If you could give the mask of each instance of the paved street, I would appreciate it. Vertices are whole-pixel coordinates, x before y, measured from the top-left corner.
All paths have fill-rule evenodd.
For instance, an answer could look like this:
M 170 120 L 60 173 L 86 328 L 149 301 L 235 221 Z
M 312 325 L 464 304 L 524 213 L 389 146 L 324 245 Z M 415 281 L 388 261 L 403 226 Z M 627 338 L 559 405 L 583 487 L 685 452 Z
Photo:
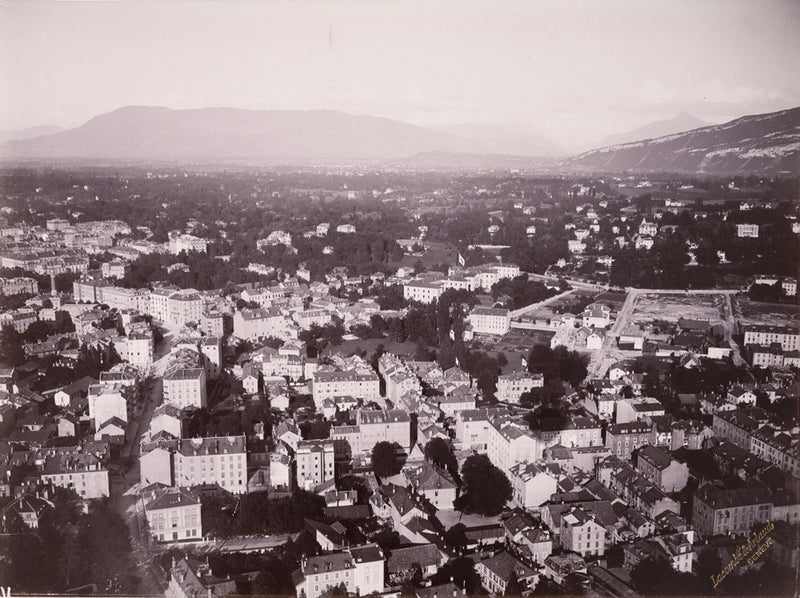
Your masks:
M 141 579 L 140 593 L 149 596 L 163 595 L 164 587 L 152 565 L 152 555 L 149 551 L 150 545 L 145 523 L 142 503 L 137 497 L 140 486 L 140 475 L 138 458 L 141 437 L 148 428 L 154 411 L 162 399 L 162 378 L 165 373 L 174 332 L 168 330 L 164 339 L 155 350 L 152 371 L 155 378 L 150 394 L 141 413 L 130 422 L 128 435 L 122 452 L 123 456 L 132 458 L 134 462 L 131 468 L 123 472 L 121 476 L 111 478 L 111 499 L 113 507 L 125 520 L 129 528 L 134 558 L 138 567 L 138 573 Z

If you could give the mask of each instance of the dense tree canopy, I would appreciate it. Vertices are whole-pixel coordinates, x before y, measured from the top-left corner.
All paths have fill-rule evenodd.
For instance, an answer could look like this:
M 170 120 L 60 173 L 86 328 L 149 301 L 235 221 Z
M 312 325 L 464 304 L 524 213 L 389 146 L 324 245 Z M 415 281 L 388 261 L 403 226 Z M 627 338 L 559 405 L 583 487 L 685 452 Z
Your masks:
M 456 508 L 467 513 L 476 513 L 489 516 L 493 516 L 500 513 L 512 496 L 512 487 L 507 477 L 501 470 L 494 466 L 486 455 L 472 455 L 466 459 L 462 468 L 463 493 L 456 501 Z
M 324 499 L 314 494 L 297 489 L 291 497 L 271 498 L 268 492 L 255 492 L 244 494 L 237 498 L 230 495 L 211 495 L 202 497 L 202 523 L 204 532 L 220 537 L 253 534 L 277 534 L 298 532 L 303 529 L 304 519 L 309 518 L 319 520 L 323 517 Z
M 402 448 L 396 443 L 381 441 L 374 446 L 371 455 L 373 471 L 378 478 L 390 477 L 400 472 L 402 467 L 402 463 L 398 452 Z

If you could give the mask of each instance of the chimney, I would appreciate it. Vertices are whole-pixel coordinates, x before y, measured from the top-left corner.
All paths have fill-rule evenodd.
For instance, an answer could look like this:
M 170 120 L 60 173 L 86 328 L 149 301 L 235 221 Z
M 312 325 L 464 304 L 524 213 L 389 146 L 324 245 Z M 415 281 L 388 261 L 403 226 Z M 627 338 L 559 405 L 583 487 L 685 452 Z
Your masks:
M 51 287 L 51 296 L 55 297 L 57 295 L 56 284 L 55 274 L 51 273 L 50 275 Z

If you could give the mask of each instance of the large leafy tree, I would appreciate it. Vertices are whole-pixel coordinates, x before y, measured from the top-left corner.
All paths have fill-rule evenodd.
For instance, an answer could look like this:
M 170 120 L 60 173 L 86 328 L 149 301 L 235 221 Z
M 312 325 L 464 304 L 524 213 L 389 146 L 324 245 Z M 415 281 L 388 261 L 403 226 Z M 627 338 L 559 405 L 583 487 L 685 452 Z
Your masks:
M 474 455 L 467 458 L 462 468 L 462 477 L 464 492 L 456 501 L 456 508 L 467 513 L 475 513 L 488 516 L 493 516 L 500 513 L 512 496 L 512 486 L 504 473 L 492 464 L 488 457 L 484 455 Z
M 402 465 L 398 456 L 397 449 L 400 447 L 395 443 L 391 443 L 383 441 L 378 443 L 373 447 L 372 454 L 372 465 L 375 475 L 380 478 L 392 476 L 400 472 Z
M 0 331 L 0 363 L 12 366 L 17 366 L 25 363 L 25 355 L 22 344 L 22 336 L 13 328 L 9 326 L 4 326 Z
M 451 582 L 460 588 L 464 588 L 466 595 L 473 596 L 483 593 L 480 578 L 475 569 L 475 562 L 468 557 L 456 557 L 458 558 L 452 559 L 442 566 L 432 578 L 433 584 L 440 584 Z

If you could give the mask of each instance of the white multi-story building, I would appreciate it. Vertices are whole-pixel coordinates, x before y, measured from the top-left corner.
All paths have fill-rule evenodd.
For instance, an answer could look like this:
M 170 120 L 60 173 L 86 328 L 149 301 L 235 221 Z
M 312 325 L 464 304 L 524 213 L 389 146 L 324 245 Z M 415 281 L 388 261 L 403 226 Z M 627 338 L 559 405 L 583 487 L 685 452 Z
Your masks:
M 246 308 L 236 312 L 233 318 L 233 328 L 234 336 L 241 339 L 248 340 L 270 337 L 285 338 L 287 328 L 286 319 L 276 307 L 266 309 L 252 309 Z
M 0 327 L 11 327 L 21 334 L 25 332 L 28 327 L 38 321 L 38 317 L 36 312 L 30 309 L 24 308 L 4 312 L 0 314 Z
M 334 478 L 335 453 L 333 440 L 308 440 L 299 442 L 295 453 L 297 482 L 299 487 L 309 490 Z
M 351 548 L 347 551 L 310 557 L 302 560 L 301 567 L 292 574 L 297 596 L 307 598 L 317 598 L 331 588 L 343 585 L 348 594 L 364 595 L 383 592 L 384 580 L 385 557 L 377 543 Z
M 749 325 L 744 328 L 744 345 L 755 345 L 770 346 L 774 343 L 779 343 L 784 351 L 792 351 L 800 349 L 800 332 L 795 328 L 787 326 L 755 325 Z
M 170 404 L 181 409 L 188 408 L 201 408 L 206 406 L 206 373 L 199 353 L 190 349 L 182 349 L 174 354 L 163 378 L 163 395 L 164 403 Z
M 540 388 L 544 386 L 544 378 L 542 374 L 535 374 L 524 372 L 514 372 L 498 376 L 496 397 L 499 402 L 512 403 L 518 403 L 522 394 L 529 392 L 534 388 Z
M 174 478 L 174 485 L 188 487 L 204 484 L 217 484 L 223 489 L 233 493 L 245 493 L 247 486 L 247 457 L 245 436 L 228 436 L 184 439 L 180 440 L 173 456 Z
M 759 225 L 755 224 L 739 223 L 741 224 L 737 224 L 737 236 L 740 238 L 759 238 Z
M 168 306 L 169 310 L 167 322 L 177 326 L 185 326 L 191 322 L 196 323 L 200 321 L 203 311 L 203 300 L 199 293 L 193 289 L 186 289 L 175 293 L 170 296 L 168 300 Z
M 204 358 L 203 361 L 206 372 L 207 379 L 214 380 L 218 378 L 222 367 L 222 358 L 221 341 L 219 337 L 215 336 L 208 336 L 199 339 L 199 349 Z
M 75 491 L 81 498 L 88 499 L 105 497 L 109 496 L 109 472 L 102 464 L 98 458 L 91 454 L 79 453 L 81 454 L 58 454 L 48 458 L 45 463 L 41 479 L 43 483 L 70 489 Z
M 110 384 L 100 383 L 90 385 L 88 393 L 88 405 L 89 417 L 94 423 L 95 429 L 99 430 L 101 426 L 109 420 L 116 417 L 120 419 L 124 422 L 128 422 L 128 408 L 126 399 L 122 393 L 124 387 L 119 384 Z
M 410 429 L 411 420 L 409 414 L 403 410 L 396 409 L 387 411 L 371 410 L 359 410 L 356 415 L 357 424 L 353 426 L 334 426 L 331 431 L 331 438 L 341 444 L 346 444 L 339 451 L 352 456 L 369 455 L 378 442 L 384 442 L 395 443 L 407 452 L 410 451 L 411 442 L 410 437 L 411 427 Z
M 145 368 L 153 363 L 154 351 L 154 339 L 152 331 L 143 329 L 133 330 L 127 336 L 115 342 L 115 347 L 121 358 L 133 365 L 140 368 Z
M 399 404 L 400 398 L 405 394 L 410 392 L 418 396 L 422 395 L 422 386 L 416 374 L 402 362 L 399 358 L 392 354 L 386 353 L 379 359 L 379 370 L 384 378 L 386 385 L 386 395 L 395 405 Z
M 416 301 L 427 304 L 431 303 L 439 299 L 439 298 L 446 289 L 445 284 L 441 281 L 413 280 L 403 285 L 404 293 L 404 299 L 408 301 Z
M 207 251 L 207 240 L 188 234 L 180 234 L 174 231 L 169 233 L 169 253 L 177 255 L 184 251 L 188 253 L 192 251 L 204 253 Z
M 470 313 L 468 318 L 474 333 L 502 335 L 507 333 L 510 328 L 510 324 L 511 318 L 509 310 L 502 308 L 475 307 Z
M 562 514 L 560 524 L 560 541 L 563 548 L 568 551 L 574 551 L 582 556 L 601 555 L 605 552 L 605 528 L 596 521 L 593 513 L 580 507 L 576 507 Z
M 514 465 L 509 469 L 509 478 L 512 488 L 514 502 L 519 506 L 525 509 L 535 509 L 549 500 L 552 494 L 557 493 L 557 480 L 553 473 L 545 468 L 533 463 L 522 462 Z
M 541 458 L 543 449 L 541 441 L 526 427 L 512 423 L 506 423 L 496 420 L 488 427 L 487 455 L 493 464 L 507 474 L 512 466 L 518 463 L 534 461 Z
M 164 402 L 182 409 L 187 408 L 201 408 L 206 406 L 206 385 L 205 370 L 201 368 L 191 368 L 176 367 L 169 369 L 163 380 L 163 392 Z
M 21 277 L 9 279 L 0 278 L 0 295 L 4 296 L 20 294 L 38 294 L 38 283 L 34 278 Z
M 150 293 L 145 289 L 133 289 L 110 286 L 106 286 L 98 287 L 97 292 L 98 301 L 118 310 L 129 309 L 133 309 L 143 313 L 148 313 L 150 305 Z
M 456 417 L 456 440 L 462 448 L 467 449 L 475 450 L 480 453 L 486 453 L 488 442 L 490 423 L 490 418 L 486 409 L 476 409 L 459 412 Z
M 312 385 L 314 403 L 318 409 L 322 407 L 323 402 L 327 399 L 332 399 L 338 396 L 350 396 L 357 399 L 370 400 L 380 397 L 380 379 L 376 372 L 365 364 L 344 371 L 318 370 L 314 373 Z
M 639 235 L 646 236 L 655 236 L 658 232 L 658 224 L 649 222 L 644 218 L 641 223 L 638 230 Z
M 189 540 L 198 540 L 202 538 L 201 504 L 198 498 L 184 489 L 171 487 L 158 489 L 145 505 L 145 514 L 148 524 L 148 529 L 155 540 L 163 542 L 173 542 Z

